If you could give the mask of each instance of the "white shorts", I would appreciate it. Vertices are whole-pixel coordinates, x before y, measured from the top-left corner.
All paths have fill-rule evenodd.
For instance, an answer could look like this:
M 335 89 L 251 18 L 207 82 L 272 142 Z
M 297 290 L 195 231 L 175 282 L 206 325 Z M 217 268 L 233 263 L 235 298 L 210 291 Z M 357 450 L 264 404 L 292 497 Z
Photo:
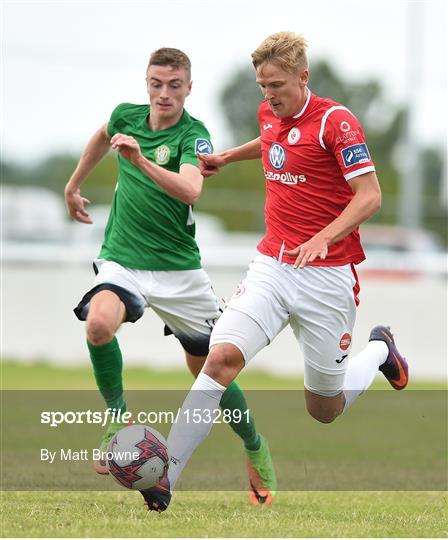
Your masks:
M 214 293 L 207 273 L 202 269 L 179 271 L 144 271 L 124 267 L 115 262 L 96 258 L 94 265 L 96 276 L 93 289 L 89 290 L 74 311 L 80 320 L 86 320 L 91 298 L 101 290 L 111 290 L 119 296 L 126 308 L 126 321 L 134 322 L 142 316 L 145 308 L 150 307 L 159 315 L 166 325 L 165 334 L 174 333 L 188 353 L 200 356 L 208 354 L 209 338 L 213 327 L 221 312 L 218 301 Z
M 342 389 L 356 313 L 354 288 L 357 283 L 351 265 L 326 267 L 322 266 L 307 266 L 302 269 L 294 269 L 293 265 L 279 262 L 274 258 L 258 254 L 251 263 L 246 277 L 237 289 L 213 331 L 210 346 L 225 342 L 231 343 L 239 348 L 247 362 L 282 331 L 286 325 L 290 324 L 302 350 L 305 362 L 304 376 L 305 387 L 314 393 L 325 396 L 336 396 Z

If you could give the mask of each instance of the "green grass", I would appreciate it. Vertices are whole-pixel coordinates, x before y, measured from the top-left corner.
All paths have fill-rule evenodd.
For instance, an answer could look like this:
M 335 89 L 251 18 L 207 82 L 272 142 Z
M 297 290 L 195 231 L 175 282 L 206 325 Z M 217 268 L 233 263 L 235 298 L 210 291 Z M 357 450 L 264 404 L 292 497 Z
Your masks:
M 1 371 L 1 388 L 10 390 L 27 389 L 51 389 L 55 390 L 96 389 L 96 387 L 91 368 L 87 366 L 73 366 L 61 367 L 49 364 L 44 361 L 29 363 L 15 362 L 11 360 L 3 360 Z M 191 387 L 193 379 L 188 370 L 166 370 L 160 371 L 142 367 L 124 367 L 124 380 L 125 388 L 134 390 L 145 389 L 187 389 Z M 244 372 L 238 377 L 238 381 L 244 389 L 277 389 L 284 390 L 303 389 L 303 379 L 299 377 L 278 377 L 260 372 Z M 408 388 L 414 390 L 442 390 L 447 388 L 444 382 L 411 380 Z M 389 383 L 380 378 L 374 384 L 372 388 L 377 389 L 390 389 Z
M 179 492 L 175 496 L 169 510 L 164 514 L 145 513 L 140 495 L 135 493 L 75 492 L 22 492 L 8 494 L 4 498 L 3 526 L 2 535 L 6 537 L 266 537 L 447 537 L 447 495 L 431 492 L 339 492 L 281 492 L 272 506 L 264 508 L 250 506 L 246 494 L 239 492 Z
M 7 491 L 2 493 L 2 537 L 337 537 L 446 537 L 448 533 L 447 516 L 447 491 L 280 491 L 273 505 L 267 508 L 252 508 L 245 492 L 177 491 L 168 511 L 160 515 L 145 513 L 139 493 L 123 491 Z M 298 488 L 314 485 L 312 481 L 328 478 L 332 482 L 341 473 L 340 481 L 359 488 L 364 480 L 359 475 L 366 469 L 383 479 L 389 466 L 391 480 L 413 479 L 420 483 L 427 475 L 430 486 L 443 465 L 437 465 L 444 443 L 435 436 L 443 419 L 438 414 L 441 392 L 409 393 L 402 394 L 392 391 L 368 398 L 368 393 L 341 423 L 323 427 L 310 419 L 303 411 L 303 403 L 288 403 L 295 394 L 284 392 L 278 394 L 279 405 L 288 407 L 285 422 L 293 415 L 296 429 L 293 437 L 281 422 L 270 420 L 268 404 L 258 403 L 254 394 L 249 395 L 256 408 L 256 418 L 263 429 L 269 429 L 282 483 L 290 486 L 296 474 Z M 90 367 L 57 367 L 44 363 L 24 364 L 8 361 L 2 367 L 2 389 L 55 389 L 60 390 L 95 389 Z M 223 427 L 206 441 L 185 472 L 184 481 L 200 479 L 207 470 L 200 454 L 215 457 L 223 452 L 219 474 L 238 477 L 237 487 L 246 485 L 240 442 Z M 189 389 L 193 378 L 185 371 L 159 371 L 129 367 L 125 372 L 125 384 L 127 389 Z M 303 381 L 298 378 L 281 378 L 259 373 L 246 373 L 238 379 L 245 389 L 303 389 Z M 406 443 L 404 455 L 387 452 L 388 462 L 380 460 L 396 423 L 407 411 L 398 410 L 387 416 L 388 403 L 407 402 L 409 423 L 401 431 Z M 411 390 L 441 390 L 446 387 L 441 383 L 412 382 Z M 386 390 L 387 386 L 380 378 L 374 388 Z M 12 429 L 11 436 L 19 436 L 22 432 Z M 302 414 L 294 413 L 295 405 Z M 398 462 L 403 469 L 395 470 Z M 26 474 L 21 468 L 17 473 Z
M 14 390 L 23 389 L 52 389 L 63 390 L 86 389 L 96 389 L 91 367 L 87 366 L 77 367 L 78 366 L 60 367 L 48 364 L 42 361 L 30 363 L 20 363 L 12 361 L 3 361 L 2 366 L 2 389 Z M 192 375 L 186 370 L 156 370 L 140 367 L 124 367 L 124 382 L 125 388 L 134 390 L 145 389 L 187 389 L 191 387 L 193 380 Z M 290 389 L 303 388 L 303 380 L 297 377 L 289 378 L 282 378 L 258 372 L 256 373 L 242 374 L 238 379 L 246 389 Z

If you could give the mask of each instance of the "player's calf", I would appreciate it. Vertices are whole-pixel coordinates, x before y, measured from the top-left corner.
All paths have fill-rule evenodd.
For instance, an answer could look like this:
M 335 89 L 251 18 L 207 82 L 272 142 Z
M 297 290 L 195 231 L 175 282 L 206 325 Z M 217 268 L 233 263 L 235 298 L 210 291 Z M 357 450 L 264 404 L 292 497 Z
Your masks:
M 322 423 L 328 424 L 332 422 L 343 412 L 344 406 L 344 397 L 342 392 L 335 396 L 327 397 L 329 396 L 322 396 L 305 389 L 305 395 L 307 410 L 312 417 Z

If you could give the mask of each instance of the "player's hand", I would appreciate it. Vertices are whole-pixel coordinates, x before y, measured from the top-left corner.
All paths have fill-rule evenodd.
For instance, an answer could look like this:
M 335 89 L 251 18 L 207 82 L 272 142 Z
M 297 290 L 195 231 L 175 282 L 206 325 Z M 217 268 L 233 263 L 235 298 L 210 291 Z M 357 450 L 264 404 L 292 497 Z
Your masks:
M 303 268 L 308 264 L 319 258 L 324 261 L 328 253 L 328 241 L 319 237 L 316 235 L 306 242 L 291 250 L 285 250 L 284 254 L 290 257 L 297 257 L 294 263 L 294 268 Z
M 135 164 L 139 159 L 142 155 L 141 150 L 139 144 L 133 137 L 118 133 L 111 138 L 110 142 L 112 149 L 117 150 L 121 156 Z
M 82 223 L 88 224 L 92 224 L 93 222 L 90 216 L 86 210 L 84 205 L 91 204 L 89 200 L 81 196 L 80 189 L 73 191 L 67 188 L 64 193 L 65 200 L 68 212 L 73 219 Z
M 205 177 L 209 177 L 214 175 L 218 173 L 221 167 L 225 166 L 225 160 L 221 155 L 217 154 L 196 154 L 199 161 L 199 167 L 201 175 Z

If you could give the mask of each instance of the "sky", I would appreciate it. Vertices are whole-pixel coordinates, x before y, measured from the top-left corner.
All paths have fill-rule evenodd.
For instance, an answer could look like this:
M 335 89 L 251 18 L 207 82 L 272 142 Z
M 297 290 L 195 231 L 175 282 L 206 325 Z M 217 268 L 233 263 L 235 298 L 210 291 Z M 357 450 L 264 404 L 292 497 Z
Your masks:
M 446 148 L 447 89 L 447 7 L 444 0 L 407 1 L 403 0 L 258 0 L 222 0 L 146 1 L 26 2 L 2 0 L 1 5 L 2 32 L 1 53 L 1 158 L 28 165 L 57 152 L 80 153 L 93 132 L 108 119 L 115 106 L 122 102 L 147 103 L 145 72 L 150 52 L 162 46 L 178 47 L 188 54 L 192 62 L 193 91 L 185 106 L 192 115 L 203 120 L 211 132 L 216 150 L 223 150 L 230 142 L 229 131 L 219 104 L 219 94 L 226 81 L 237 68 L 250 65 L 250 53 L 269 35 L 283 29 L 303 34 L 308 39 L 311 74 L 313 61 L 326 58 L 348 81 L 361 81 L 371 78 L 380 79 L 388 100 L 393 104 L 409 103 L 412 111 L 412 131 L 417 141 Z

